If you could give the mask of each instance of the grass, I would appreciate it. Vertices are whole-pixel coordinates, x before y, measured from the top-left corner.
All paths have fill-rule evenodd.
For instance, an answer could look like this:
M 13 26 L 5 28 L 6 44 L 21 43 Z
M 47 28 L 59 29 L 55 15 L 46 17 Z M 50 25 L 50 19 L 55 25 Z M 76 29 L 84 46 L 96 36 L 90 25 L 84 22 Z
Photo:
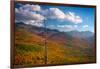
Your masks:
M 14 64 L 17 65 L 38 65 L 36 64 L 40 65 L 38 64 L 44 64 L 44 46 L 37 45 L 31 44 L 33 45 L 27 44 L 16 44 L 16 49 L 15 62 Z
M 43 50 L 43 47 L 38 45 L 34 45 L 33 43 L 33 45 L 23 44 L 16 44 L 16 48 L 17 52 L 22 52 L 22 51 L 26 53 L 27 52 L 37 52 Z
M 51 42 L 49 39 L 46 45 L 47 45 L 47 60 L 48 58 L 47 64 L 63 64 L 67 63 L 65 64 L 77 63 L 92 62 L 96 61 L 95 60 L 95 58 L 96 57 L 92 56 L 93 54 L 92 50 L 94 49 L 87 49 L 87 45 L 84 43 L 81 44 L 81 43 L 77 41 L 76 43 L 73 43 L 71 40 L 66 42 L 66 44 L 62 44 L 56 41 L 52 40 Z M 18 32 L 16 32 L 15 38 L 16 36 L 15 43 L 15 61 L 14 61 L 15 63 L 13 64 L 18 65 L 43 65 L 45 62 L 45 52 L 43 38 L 40 37 L 40 36 L 26 32 L 22 31 Z
M 51 45 L 51 43 L 49 44 L 48 42 L 48 45 L 47 49 L 48 49 L 47 55 L 48 53 L 48 57 L 47 60 L 48 58 L 47 64 L 63 64 L 67 63 L 65 64 L 78 63 L 93 62 L 95 61 L 95 58 L 87 53 L 85 52 L 88 50 L 82 50 L 74 47 L 70 44 L 68 44 L 65 46 L 63 46 L 59 44 L 53 42 Z M 18 65 L 40 65 L 45 63 L 45 59 L 44 54 L 45 56 L 44 48 L 45 47 L 37 44 L 16 44 L 16 49 L 15 64 Z

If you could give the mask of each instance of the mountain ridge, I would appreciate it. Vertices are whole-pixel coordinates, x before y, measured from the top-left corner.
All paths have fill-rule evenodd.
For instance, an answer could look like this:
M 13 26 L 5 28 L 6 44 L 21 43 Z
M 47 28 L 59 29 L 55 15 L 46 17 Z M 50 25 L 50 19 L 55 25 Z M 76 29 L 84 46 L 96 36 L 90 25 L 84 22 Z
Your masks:
M 16 27 L 20 26 L 19 27 L 27 28 L 29 32 L 30 31 L 30 32 L 43 33 L 43 34 L 49 34 L 51 32 L 56 34 L 56 33 L 59 33 L 59 34 L 62 33 L 65 34 L 65 33 L 68 33 L 70 35 L 74 37 L 85 37 L 86 36 L 86 37 L 91 37 L 94 36 L 94 33 L 90 31 L 77 31 L 76 29 L 75 31 L 62 32 L 56 29 L 53 30 L 53 29 L 45 28 L 45 27 L 37 27 L 29 24 L 25 24 L 25 23 L 21 22 L 20 23 L 15 23 Z M 38 30 L 36 31 L 36 30 Z M 37 31 L 39 31 L 37 32 Z M 26 27 L 25 27 L 26 26 Z
M 15 58 L 15 65 L 21 65 L 19 64 L 25 65 L 23 64 L 33 65 L 44 64 L 44 59 L 45 59 L 44 55 L 45 53 L 45 45 L 47 48 L 46 47 L 47 51 L 47 64 L 65 64 L 78 63 L 95 62 L 95 50 L 94 39 L 94 34 L 92 37 L 91 34 L 89 34 L 87 37 L 87 34 L 82 36 L 83 32 L 82 34 L 79 32 L 74 31 L 72 32 L 61 32 L 57 30 L 53 30 L 46 28 L 46 29 L 42 27 L 38 27 L 22 23 L 15 23 L 15 53 L 16 51 Z M 85 38 L 83 37 L 86 36 Z M 88 32 L 90 33 L 92 32 Z

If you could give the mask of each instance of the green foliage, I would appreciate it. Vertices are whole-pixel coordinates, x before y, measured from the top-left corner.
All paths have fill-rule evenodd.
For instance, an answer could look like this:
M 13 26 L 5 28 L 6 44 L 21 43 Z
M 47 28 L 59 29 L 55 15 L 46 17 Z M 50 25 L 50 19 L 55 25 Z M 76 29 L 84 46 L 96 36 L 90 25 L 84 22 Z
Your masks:
M 17 65 L 33 65 L 40 64 L 44 64 L 44 46 L 37 45 L 31 44 L 33 45 L 27 44 L 16 44 L 15 51 L 16 49 L 15 62 L 14 64 Z
M 66 38 L 63 43 L 58 40 L 50 40 L 50 38 L 48 39 L 46 44 L 47 48 L 47 60 L 48 58 L 47 64 L 63 64 L 67 63 L 65 64 L 78 63 L 94 62 L 95 62 L 95 56 L 93 54 L 94 50 L 93 52 L 93 47 L 91 50 L 90 46 L 89 48 L 87 42 L 83 41 L 83 42 L 75 38 L 75 39 L 69 36 L 68 35 L 68 39 Z M 16 31 L 15 38 L 16 36 L 15 43 L 15 53 L 16 51 L 15 58 L 15 65 L 40 65 L 45 63 L 45 58 L 46 60 L 45 56 L 44 37 L 42 37 L 36 34 L 31 33 L 23 29 L 24 30 L 20 30 Z
M 17 52 L 18 50 L 26 52 L 35 52 L 40 51 L 44 48 L 42 46 L 36 45 L 32 44 L 34 45 L 24 44 L 16 44 L 16 48 Z

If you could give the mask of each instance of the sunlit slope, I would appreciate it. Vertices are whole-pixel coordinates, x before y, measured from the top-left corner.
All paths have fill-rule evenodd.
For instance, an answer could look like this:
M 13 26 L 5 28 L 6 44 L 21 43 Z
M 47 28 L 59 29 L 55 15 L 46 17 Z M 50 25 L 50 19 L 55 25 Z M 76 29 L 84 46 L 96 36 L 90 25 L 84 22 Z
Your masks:
M 15 36 L 15 51 L 16 51 L 15 55 L 16 53 L 15 58 L 15 65 L 39 65 L 44 64 L 44 39 L 34 34 L 28 32 L 22 29 L 18 29 L 17 31 L 16 29 Z
M 47 31 L 45 31 L 45 28 L 37 27 L 29 25 L 26 25 L 22 23 L 18 23 L 20 24 L 16 24 L 15 33 L 15 54 L 16 52 L 15 59 L 15 63 L 13 64 L 18 65 L 41 65 L 45 64 L 45 60 L 46 58 L 44 56 L 46 55 L 45 52 L 45 46 L 47 46 L 47 59 L 47 64 L 67 64 L 80 63 L 95 62 L 95 48 L 94 43 L 93 36 L 89 37 L 85 37 L 85 34 L 81 39 L 81 35 L 80 37 L 77 37 L 82 33 L 76 32 L 70 32 L 64 33 L 66 32 L 60 32 L 56 30 L 53 30 L 47 29 Z M 76 38 L 74 34 L 74 33 L 78 35 Z M 73 33 L 73 35 L 70 34 Z

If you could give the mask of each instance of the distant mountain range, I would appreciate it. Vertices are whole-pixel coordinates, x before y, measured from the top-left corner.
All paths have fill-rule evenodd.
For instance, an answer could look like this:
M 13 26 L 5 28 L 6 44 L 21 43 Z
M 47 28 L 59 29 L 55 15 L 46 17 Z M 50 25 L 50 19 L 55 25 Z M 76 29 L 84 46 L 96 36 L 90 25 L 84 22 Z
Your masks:
M 44 61 L 43 58 L 41 58 L 41 56 L 43 56 L 43 53 L 42 52 L 44 52 L 44 46 L 47 46 L 48 52 L 47 54 L 48 54 L 48 57 L 47 57 L 48 58 L 48 61 L 47 61 L 48 64 L 59 64 L 60 63 L 62 64 L 62 63 L 67 63 L 67 64 L 70 64 L 70 63 L 84 63 L 84 62 L 95 62 L 95 43 L 94 43 L 94 33 L 91 32 L 90 31 L 82 31 L 82 32 L 79 32 L 79 31 L 68 31 L 68 32 L 62 32 L 54 29 L 54 30 L 53 29 L 45 28 L 45 27 L 38 27 L 20 22 L 19 23 L 15 23 L 15 45 L 16 45 L 16 49 L 18 51 L 18 55 L 16 55 L 16 57 L 19 57 L 20 61 L 18 62 L 23 63 L 25 61 L 21 60 L 23 58 L 21 57 L 22 55 L 18 56 L 20 54 L 20 51 L 22 53 L 22 50 L 23 50 L 23 52 L 28 50 L 29 51 L 28 48 L 31 49 L 31 48 L 28 47 L 32 47 L 33 46 L 32 50 L 36 50 L 34 52 L 31 52 L 34 55 L 35 52 L 39 54 L 38 51 L 40 50 L 41 56 L 40 57 L 38 57 L 38 54 L 36 58 L 36 55 L 32 57 L 37 59 L 37 60 L 36 60 L 37 62 L 41 62 L 41 60 L 38 59 L 41 58 L 43 62 Z M 38 50 L 38 48 L 40 48 L 43 47 L 42 49 L 43 49 L 42 52 L 41 51 L 40 49 Z M 35 60 L 32 60 L 31 58 L 30 59 L 32 62 L 35 62 Z M 24 56 L 24 58 L 27 58 L 27 56 Z M 16 61 L 17 64 L 19 64 L 19 63 L 17 63 L 18 61 Z M 25 52 L 25 53 L 28 53 L 28 52 Z M 32 56 L 32 55 L 29 54 L 29 55 Z M 27 62 L 30 62 L 30 61 L 27 61 Z M 23 47 L 21 48 L 21 47 Z M 30 45 L 31 45 L 31 46 Z M 17 58 L 16 58 L 17 59 Z M 21 62 L 22 61 L 22 62 Z M 35 64 L 35 63 L 34 64 Z
M 47 37 L 49 39 L 61 39 L 59 38 L 65 39 L 78 38 L 84 39 L 88 39 L 93 38 L 91 39 L 93 42 L 94 33 L 89 31 L 83 31 L 79 32 L 81 31 L 76 31 L 75 29 L 75 31 L 61 32 L 57 30 L 53 29 L 55 30 L 43 27 L 38 27 L 31 25 L 26 24 L 22 22 L 18 22 L 20 23 L 15 23 L 16 27 L 15 25 L 16 30 L 18 28 L 24 29 L 29 32 L 33 32 L 31 33 L 39 35 L 45 37 Z
M 80 31 L 82 32 L 76 31 L 72 31 L 68 32 L 70 36 L 71 35 L 74 37 L 86 38 L 94 36 L 94 33 L 89 31 Z

